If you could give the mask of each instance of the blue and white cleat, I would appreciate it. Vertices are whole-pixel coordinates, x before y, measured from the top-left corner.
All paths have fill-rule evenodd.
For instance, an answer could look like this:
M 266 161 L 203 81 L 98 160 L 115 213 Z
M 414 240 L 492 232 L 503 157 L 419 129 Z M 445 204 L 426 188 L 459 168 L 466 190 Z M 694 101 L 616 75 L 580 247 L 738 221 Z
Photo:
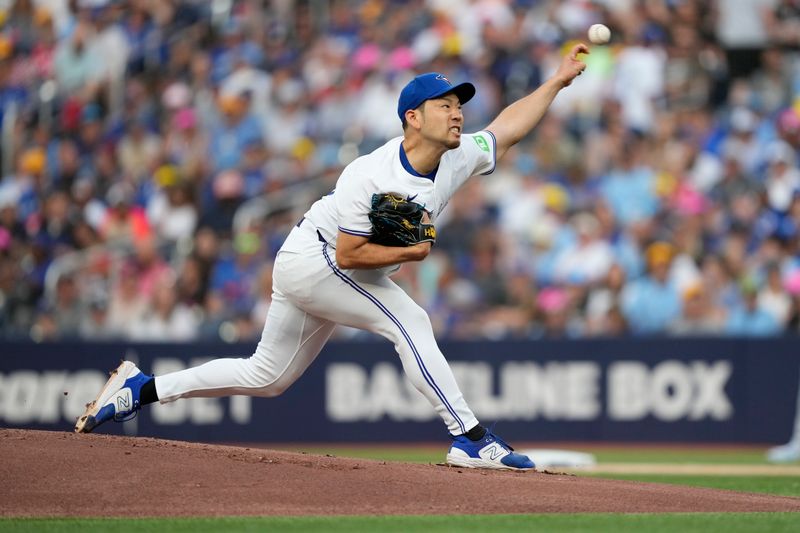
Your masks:
M 446 461 L 448 465 L 469 468 L 516 470 L 535 470 L 535 465 L 528 456 L 513 452 L 513 448 L 497 436 L 488 431 L 481 440 L 473 441 L 463 435 L 452 437 L 454 441 L 447 455 Z
M 75 432 L 80 433 L 89 433 L 98 426 L 110 420 L 121 422 L 133 418 L 140 409 L 140 392 L 142 385 L 153 378 L 145 375 L 130 361 L 123 361 L 116 369 L 112 371 L 109 379 L 95 400 L 87 404 L 85 413 L 76 421 Z

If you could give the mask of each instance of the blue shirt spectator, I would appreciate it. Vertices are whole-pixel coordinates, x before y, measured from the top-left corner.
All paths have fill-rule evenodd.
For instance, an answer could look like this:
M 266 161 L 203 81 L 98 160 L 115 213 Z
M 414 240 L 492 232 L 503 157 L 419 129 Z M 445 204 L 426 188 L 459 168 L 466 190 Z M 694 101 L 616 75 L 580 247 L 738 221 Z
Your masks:
M 679 316 L 681 311 L 681 301 L 676 287 L 669 282 L 661 282 L 649 277 L 632 282 L 623 292 L 622 299 L 622 306 L 623 312 L 632 332 L 640 334 L 663 333 L 671 322 Z
M 747 280 L 742 284 L 741 291 L 743 304 L 731 311 L 726 323 L 725 332 L 731 335 L 752 336 L 767 336 L 776 334 L 781 331 L 781 325 L 772 314 L 758 306 L 757 295 L 758 288 L 752 280 Z
M 219 170 L 238 167 L 241 162 L 244 150 L 249 144 L 261 142 L 261 126 L 255 116 L 248 113 L 246 100 L 242 97 L 224 96 L 220 98 L 220 107 L 223 114 L 223 120 L 213 126 L 210 135 L 210 155 L 213 168 Z
M 659 208 L 659 200 L 656 194 L 656 176 L 654 171 L 649 167 L 635 163 L 635 154 L 642 147 L 630 147 L 622 151 L 621 158 L 634 158 L 631 162 L 626 161 L 611 170 L 602 182 L 600 188 L 602 196 L 610 206 L 617 220 L 623 225 L 650 218 L 655 215 Z M 630 144 L 637 141 L 625 141 Z
M 645 276 L 626 285 L 622 292 L 621 299 L 622 311 L 633 334 L 644 334 L 663 333 L 673 321 L 679 317 L 682 309 L 682 303 L 678 289 L 669 279 L 669 269 L 674 252 L 670 244 L 657 242 L 647 248 L 646 257 L 650 272 Z
M 237 235 L 234 239 L 234 254 L 220 258 L 214 267 L 211 278 L 210 287 L 212 298 L 219 299 L 227 311 L 235 313 L 249 312 L 258 296 L 254 291 L 258 286 L 257 279 L 263 264 L 263 247 L 258 235 L 252 232 L 245 232 Z

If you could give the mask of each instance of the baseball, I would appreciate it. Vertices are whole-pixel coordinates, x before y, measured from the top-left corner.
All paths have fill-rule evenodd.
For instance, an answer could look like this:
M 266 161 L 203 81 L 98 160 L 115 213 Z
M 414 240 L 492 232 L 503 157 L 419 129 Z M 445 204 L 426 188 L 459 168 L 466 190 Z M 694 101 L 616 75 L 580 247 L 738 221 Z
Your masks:
M 611 35 L 610 29 L 603 24 L 594 24 L 589 28 L 588 33 L 588 37 L 591 43 L 596 44 L 604 44 L 609 42 Z

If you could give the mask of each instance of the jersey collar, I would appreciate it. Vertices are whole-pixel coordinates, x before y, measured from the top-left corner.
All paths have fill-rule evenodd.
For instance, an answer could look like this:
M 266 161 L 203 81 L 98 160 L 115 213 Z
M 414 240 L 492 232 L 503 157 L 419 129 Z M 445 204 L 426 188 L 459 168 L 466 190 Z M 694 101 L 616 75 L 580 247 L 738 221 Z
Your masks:
M 414 169 L 409 162 L 405 151 L 402 142 L 400 143 L 399 152 L 400 160 L 403 167 L 407 172 L 415 176 L 428 179 L 434 182 L 436 174 L 438 170 L 438 164 L 430 173 L 426 174 L 421 174 Z

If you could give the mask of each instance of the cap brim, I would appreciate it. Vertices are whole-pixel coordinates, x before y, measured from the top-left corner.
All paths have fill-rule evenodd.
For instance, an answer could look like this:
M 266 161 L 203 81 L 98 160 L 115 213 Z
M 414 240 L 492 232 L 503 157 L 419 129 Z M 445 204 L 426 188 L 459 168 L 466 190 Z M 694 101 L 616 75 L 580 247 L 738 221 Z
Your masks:
M 444 91 L 430 98 L 438 98 L 448 94 L 455 94 L 458 98 L 460 103 L 463 104 L 473 98 L 476 93 L 476 87 L 471 83 L 467 82 L 463 82 Z

